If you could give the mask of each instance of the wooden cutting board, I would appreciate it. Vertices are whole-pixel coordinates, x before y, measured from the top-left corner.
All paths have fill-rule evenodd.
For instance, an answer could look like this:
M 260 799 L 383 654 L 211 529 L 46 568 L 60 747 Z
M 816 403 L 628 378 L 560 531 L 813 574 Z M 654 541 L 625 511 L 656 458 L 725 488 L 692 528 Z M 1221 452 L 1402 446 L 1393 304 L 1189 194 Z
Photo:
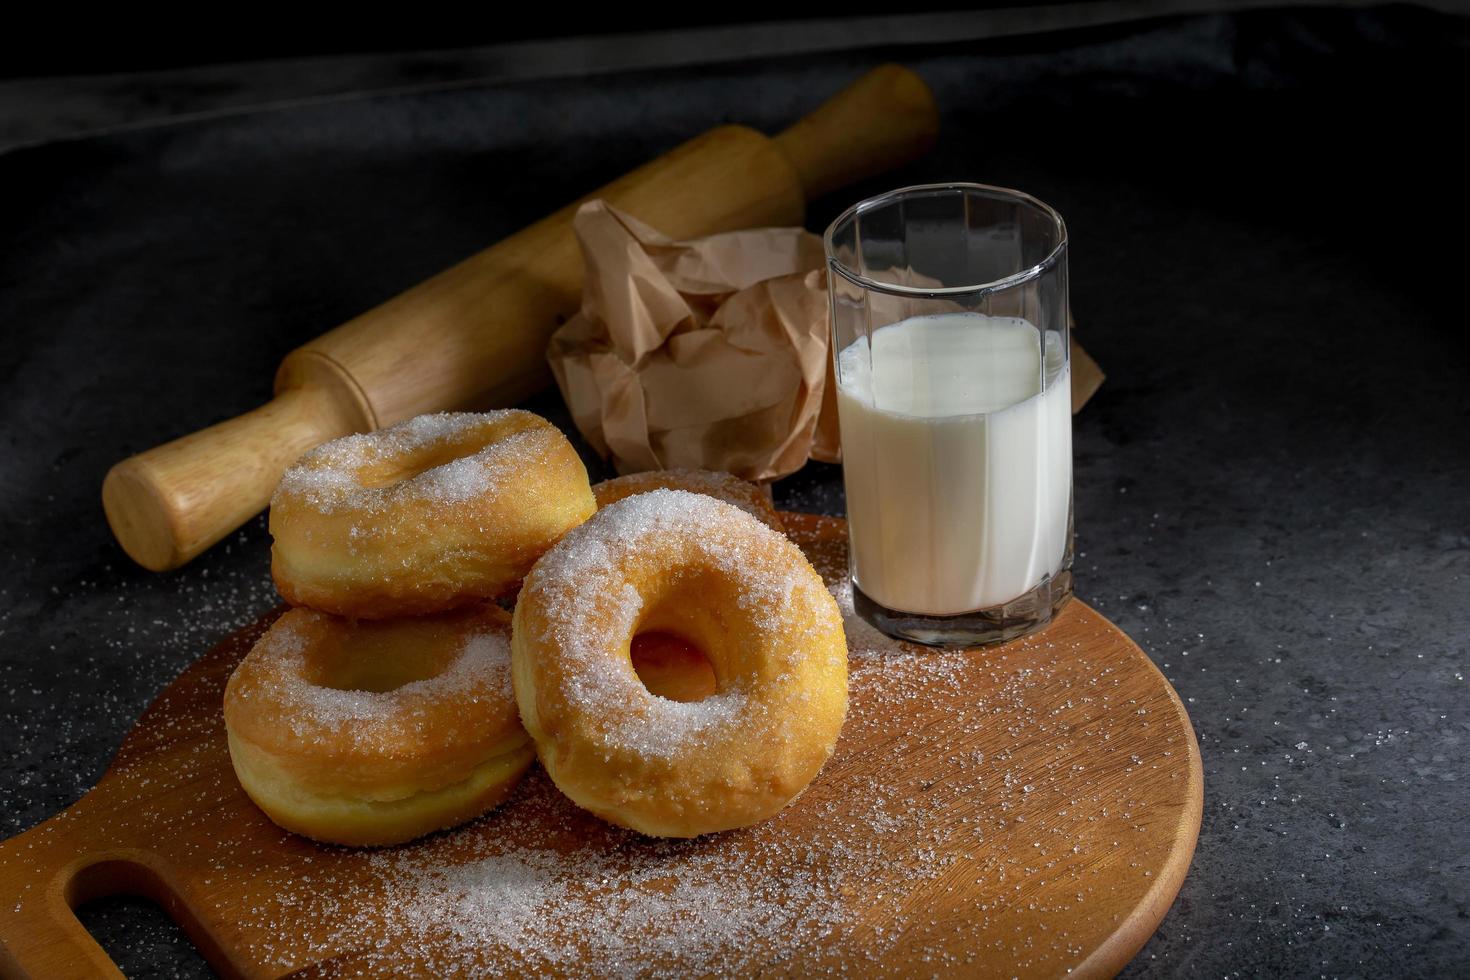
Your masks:
M 852 705 L 837 753 L 812 786 L 778 817 L 760 826 L 689 842 L 654 841 L 605 825 L 566 802 L 536 769 L 506 806 L 466 827 L 399 848 L 364 851 L 321 846 L 280 831 L 255 809 L 233 779 L 219 711 L 223 687 L 230 671 L 277 612 L 210 651 L 172 683 L 140 719 L 99 784 L 68 810 L 0 846 L 0 971 L 32 977 L 119 975 L 70 910 L 80 902 L 110 893 L 137 893 L 161 902 L 222 975 L 247 977 L 369 975 L 709 973 L 1012 976 L 1111 975 L 1128 961 L 1158 925 L 1181 885 L 1195 847 L 1202 807 L 1202 767 L 1189 717 L 1170 685 L 1128 636 L 1075 599 L 1045 632 L 999 647 L 953 654 L 899 647 L 849 622 Z M 830 583 L 841 582 L 846 566 L 845 523 L 834 519 L 786 514 L 790 532 Z

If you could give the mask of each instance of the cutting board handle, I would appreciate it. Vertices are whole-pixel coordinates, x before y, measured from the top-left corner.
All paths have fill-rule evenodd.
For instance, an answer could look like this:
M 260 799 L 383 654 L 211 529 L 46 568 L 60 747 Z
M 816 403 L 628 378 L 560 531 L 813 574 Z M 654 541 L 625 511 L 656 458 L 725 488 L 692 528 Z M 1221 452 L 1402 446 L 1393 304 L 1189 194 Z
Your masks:
M 0 910 L 0 978 L 91 978 L 124 976 L 106 951 L 79 920 L 74 910 L 89 901 L 116 895 L 138 896 L 156 903 L 216 968 L 230 960 L 216 936 L 198 919 L 181 896 L 180 881 L 168 863 L 146 847 L 99 840 L 98 834 L 115 832 L 119 827 L 105 823 L 118 808 L 106 775 L 101 783 L 68 811 L 11 840 L 0 843 L 0 895 L 6 904 Z M 144 823 L 142 835 L 150 839 L 158 828 Z
M 6 977 L 47 979 L 82 978 L 93 980 L 100 977 L 123 978 L 122 972 L 65 903 L 45 914 L 32 913 L 0 917 L 0 974 Z
M 43 893 L 30 900 L 17 903 L 0 915 L 0 975 L 9 978 L 120 978 L 124 976 L 107 953 L 75 915 L 73 906 L 94 896 L 77 889 L 79 875 L 86 874 L 85 862 L 75 861 L 32 885 Z

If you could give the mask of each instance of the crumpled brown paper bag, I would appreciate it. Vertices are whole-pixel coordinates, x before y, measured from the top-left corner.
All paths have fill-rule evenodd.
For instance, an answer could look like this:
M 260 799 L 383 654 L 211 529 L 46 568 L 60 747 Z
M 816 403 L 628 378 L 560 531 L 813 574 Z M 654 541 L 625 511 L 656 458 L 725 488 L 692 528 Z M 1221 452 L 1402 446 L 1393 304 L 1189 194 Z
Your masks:
M 830 381 L 828 306 L 821 238 L 800 228 L 763 228 L 677 242 L 598 199 L 580 207 L 573 222 L 586 265 L 582 309 L 552 336 L 546 356 L 579 430 L 600 454 L 611 457 L 619 473 L 676 468 L 724 470 L 749 480 L 771 480 L 798 470 L 809 457 L 834 462 L 840 459 L 834 387 Z M 1074 341 L 1072 347 L 1073 409 L 1077 411 L 1103 380 L 1099 368 Z
M 582 310 L 554 333 L 548 348 L 549 363 L 580 431 L 601 454 L 610 455 L 620 473 L 684 467 L 727 471 L 750 480 L 769 480 L 796 471 L 815 450 L 819 458 L 836 458 L 836 413 L 818 427 L 829 366 L 823 248 L 819 237 L 798 228 L 757 228 L 678 243 L 597 199 L 580 207 L 573 221 L 586 264 Z

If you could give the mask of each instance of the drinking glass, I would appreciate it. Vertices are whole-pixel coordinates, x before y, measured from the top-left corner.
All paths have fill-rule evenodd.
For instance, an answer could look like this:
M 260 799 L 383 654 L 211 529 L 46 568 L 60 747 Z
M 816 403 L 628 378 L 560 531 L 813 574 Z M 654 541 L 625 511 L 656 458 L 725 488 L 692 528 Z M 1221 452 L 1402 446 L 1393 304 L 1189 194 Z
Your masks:
M 860 202 L 841 215 L 825 232 L 834 363 L 848 514 L 851 584 L 856 612 L 882 632 L 907 641 L 947 648 L 1000 642 L 1045 626 L 1072 592 L 1072 474 L 1067 239 L 1064 221 L 1054 209 L 1025 193 L 976 183 L 911 186 Z

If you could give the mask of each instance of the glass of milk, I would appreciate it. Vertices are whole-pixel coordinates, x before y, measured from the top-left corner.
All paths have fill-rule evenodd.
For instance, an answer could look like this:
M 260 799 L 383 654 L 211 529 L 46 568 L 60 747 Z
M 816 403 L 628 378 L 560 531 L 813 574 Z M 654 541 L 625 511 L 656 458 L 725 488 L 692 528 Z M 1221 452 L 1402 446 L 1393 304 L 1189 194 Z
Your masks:
M 1072 594 L 1072 469 L 1066 229 L 1056 210 L 1022 192 L 977 184 L 912 186 L 860 202 L 840 216 L 825 233 L 834 363 L 850 536 L 850 577 L 857 614 L 891 637 L 933 646 L 970 646 L 1006 640 L 1043 627 Z

